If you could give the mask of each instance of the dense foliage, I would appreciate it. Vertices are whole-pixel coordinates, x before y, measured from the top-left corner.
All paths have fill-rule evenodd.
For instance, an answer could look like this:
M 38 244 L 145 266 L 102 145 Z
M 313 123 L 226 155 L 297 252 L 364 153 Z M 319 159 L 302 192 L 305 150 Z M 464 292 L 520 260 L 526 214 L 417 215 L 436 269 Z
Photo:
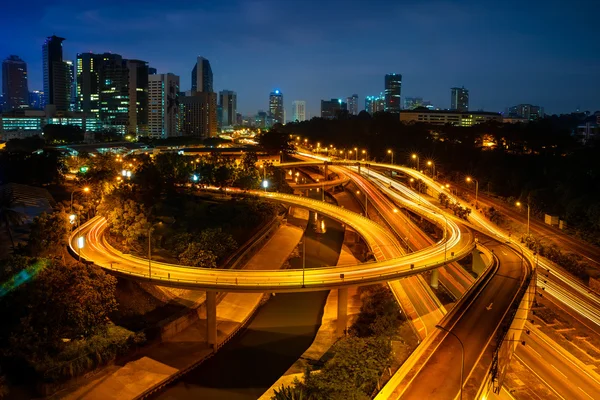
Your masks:
M 332 144 L 340 148 L 366 147 L 370 158 L 391 161 L 388 149 L 393 151 L 395 163 L 415 165 L 415 161 L 409 157 L 413 153 L 420 154 L 420 168 L 427 170 L 426 160 L 433 159 L 438 173 L 446 178 L 463 184 L 465 175 L 475 176 L 479 181 L 479 190 L 486 190 L 489 186 L 492 192 L 504 197 L 529 198 L 534 209 L 564 217 L 571 226 L 588 233 L 588 238 L 598 240 L 600 236 L 600 206 L 597 201 L 600 196 L 600 160 L 597 142 L 583 146 L 572 137 L 572 132 L 581 121 L 582 115 L 551 116 L 528 124 L 502 124 L 492 123 L 476 125 L 472 127 L 436 126 L 421 124 L 405 124 L 400 122 L 397 117 L 386 113 L 377 113 L 372 117 L 365 112 L 357 116 L 339 120 L 325 120 L 317 118 L 300 123 L 288 124 L 280 128 L 282 132 L 308 138 L 313 143 Z

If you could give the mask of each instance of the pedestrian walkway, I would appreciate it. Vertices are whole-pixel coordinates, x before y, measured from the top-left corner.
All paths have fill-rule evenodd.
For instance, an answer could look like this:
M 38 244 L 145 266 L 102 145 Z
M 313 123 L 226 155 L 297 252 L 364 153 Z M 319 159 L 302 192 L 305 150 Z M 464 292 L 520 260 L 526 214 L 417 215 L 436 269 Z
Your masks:
M 291 385 L 295 377 L 301 380 L 308 361 L 316 361 L 320 360 L 337 340 L 338 336 L 336 331 L 337 323 L 337 306 L 338 290 L 331 290 L 327 298 L 320 327 L 312 344 L 302 355 L 259 399 L 262 400 L 270 400 L 274 392 L 274 389 L 279 389 L 282 385 L 287 386 Z M 348 326 L 351 326 L 358 315 L 360 311 L 361 302 L 357 287 L 353 287 L 348 289 Z M 355 258 L 346 245 L 343 245 L 337 265 L 355 265 L 360 262 Z
M 198 313 L 200 319 L 190 326 L 162 343 L 142 349 L 139 358 L 122 366 L 109 366 L 81 384 L 78 388 L 59 397 L 69 400 L 90 399 L 132 399 L 185 368 L 210 355 L 212 351 L 206 343 L 206 313 L 203 306 Z M 217 306 L 217 339 L 220 344 L 238 330 L 242 323 L 250 317 L 258 306 L 263 295 L 259 293 L 227 293 Z M 303 229 L 290 225 L 282 225 L 260 251 L 251 258 L 246 265 L 246 269 L 271 269 L 277 266 L 281 267 L 302 237 Z

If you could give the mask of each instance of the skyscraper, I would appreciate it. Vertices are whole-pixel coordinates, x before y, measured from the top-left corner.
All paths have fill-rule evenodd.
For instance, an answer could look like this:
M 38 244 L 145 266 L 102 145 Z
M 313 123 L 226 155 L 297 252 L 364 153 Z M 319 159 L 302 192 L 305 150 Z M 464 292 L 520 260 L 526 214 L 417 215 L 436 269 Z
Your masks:
M 88 113 L 94 113 L 98 118 L 100 111 L 100 69 L 104 63 L 104 59 L 112 56 L 108 53 L 104 54 L 81 53 L 77 54 L 76 65 L 76 75 L 77 97 L 76 110 Z
M 192 82 L 192 91 L 213 93 L 213 73 L 210 64 L 209 60 L 202 57 L 197 57 L 197 62 L 193 67 L 191 76 Z
M 293 121 L 296 122 L 302 122 L 306 120 L 306 102 L 301 100 L 296 100 L 292 102 L 293 110 Z
M 221 127 L 230 127 L 236 125 L 237 103 L 237 94 L 233 91 L 228 90 L 224 90 L 219 93 L 219 104 L 222 110 L 221 123 Z
M 35 90 L 29 93 L 29 105 L 31 109 L 38 110 L 43 110 L 45 106 L 44 99 L 44 92 Z
M 28 85 L 27 66 L 25 62 L 16 55 L 11 55 L 2 62 L 2 92 L 4 104 L 2 108 L 3 110 L 7 111 L 15 109 L 26 108 L 29 106 L 29 94 Z
M 358 115 L 358 96 L 357 94 L 353 94 L 353 95 L 347 98 L 347 103 L 348 113 L 351 115 Z
M 180 136 L 179 117 L 179 77 L 171 73 L 166 74 L 151 74 L 148 78 L 148 136 L 156 138 L 164 138 Z
M 365 99 L 365 111 L 372 115 L 376 113 L 376 112 L 380 112 L 384 111 L 385 107 L 385 98 L 383 94 L 378 95 L 380 96 L 367 96 Z
M 217 102 L 217 97 L 215 93 L 199 92 L 194 92 L 193 96 L 188 96 L 180 97 L 180 125 L 183 135 L 197 137 L 204 139 L 217 136 L 217 120 L 216 116 Z
M 514 118 L 520 118 L 530 120 L 536 120 L 544 117 L 544 111 L 543 107 L 538 106 L 529 104 L 520 104 L 509 108 L 508 116 Z
M 117 130 L 120 134 L 128 133 L 129 119 L 129 73 L 123 58 L 117 54 L 105 53 L 101 55 L 95 55 L 101 58 L 92 57 L 99 65 L 93 65 L 96 72 L 91 74 L 91 88 L 89 92 L 82 86 L 81 94 L 82 100 L 78 103 L 85 107 L 88 92 L 89 94 L 89 108 L 82 108 L 81 111 L 90 112 L 94 112 L 96 105 L 99 109 L 99 117 L 105 124 Z M 85 82 L 85 76 L 79 76 L 77 81 Z M 97 93 L 94 85 L 97 78 Z
M 65 111 L 69 110 L 71 93 L 71 73 L 69 69 L 69 65 L 63 61 L 62 42 L 66 39 L 53 35 L 47 39 L 42 47 L 43 53 L 43 74 L 45 101 L 46 105 L 53 105 L 56 111 Z
M 339 117 L 341 111 L 347 111 L 347 104 L 340 99 L 332 99 L 328 101 L 321 100 L 321 118 L 328 119 L 334 119 Z
M 451 89 L 451 105 L 450 109 L 460 111 L 468 111 L 469 107 L 469 90 L 463 87 L 461 88 L 455 87 Z
M 129 110 L 128 133 L 135 135 L 147 135 L 148 121 L 148 63 L 140 60 L 126 60 L 126 68 L 128 69 L 129 99 Z
M 269 102 L 269 115 L 273 120 L 273 124 L 278 124 L 276 123 L 284 124 L 284 115 L 283 96 L 280 90 L 278 89 L 270 93 Z
M 395 113 L 399 113 L 401 108 L 401 93 L 402 75 L 393 73 L 385 75 L 385 111 Z

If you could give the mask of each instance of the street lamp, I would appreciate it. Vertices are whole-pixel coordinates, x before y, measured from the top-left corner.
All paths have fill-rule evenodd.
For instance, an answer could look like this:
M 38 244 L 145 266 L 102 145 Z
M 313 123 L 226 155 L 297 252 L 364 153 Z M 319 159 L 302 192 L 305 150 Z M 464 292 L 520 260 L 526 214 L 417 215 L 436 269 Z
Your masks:
M 76 189 L 71 192 L 70 210 L 71 214 L 72 213 L 73 201 L 73 197 L 75 192 L 83 191 L 83 192 L 87 193 L 91 190 L 90 189 L 89 187 L 83 187 L 85 188 Z
M 81 259 L 81 254 L 80 256 L 81 250 L 85 244 L 85 240 L 84 236 L 79 236 L 77 239 L 78 256 L 78 260 L 80 263 Z
M 416 160 L 417 166 L 417 170 L 419 170 L 419 156 L 416 154 L 412 154 L 412 156 L 411 156 L 413 160 Z
M 393 154 L 394 154 L 392 150 L 390 148 L 389 150 L 388 148 L 387 153 L 391 155 L 391 164 L 393 164 Z
M 470 177 L 467 177 L 466 180 L 468 182 L 474 181 L 476 184 L 476 193 L 475 206 L 477 210 L 478 204 L 478 180 L 475 179 Z
M 427 165 L 431 167 L 432 169 L 432 177 L 434 180 L 436 175 L 435 172 L 435 163 L 433 161 L 429 160 L 427 161 Z
M 302 251 L 303 256 L 302 271 L 302 288 L 305 288 L 305 272 L 306 256 L 305 245 L 306 239 L 306 235 L 304 235 L 304 236 L 302 239 L 303 250 Z
M 365 216 L 368 216 L 368 197 L 366 191 L 365 194 Z M 358 189 L 356 192 L 357 195 L 360 195 L 361 192 Z
M 365 155 L 364 158 L 365 156 L 364 160 L 367 161 L 368 161 L 368 158 L 366 150 L 362 150 L 362 154 Z
M 456 334 L 440 325 L 436 325 L 435 327 L 450 334 L 455 337 L 458 341 L 461 347 L 461 365 L 460 386 L 460 400 L 462 400 L 463 387 L 464 365 L 464 346 L 462 342 L 458 336 Z
M 264 181 L 263 179 L 262 185 L 264 189 L 265 193 L 267 191 L 268 183 L 269 182 L 265 179 Z
M 356 156 L 356 161 L 358 161 L 358 148 L 355 147 L 354 149 Z
M 163 223 L 161 222 L 154 224 L 149 226 L 148 231 L 148 256 L 149 276 L 149 280 L 151 280 L 151 236 L 153 228 L 157 225 L 161 225 Z
M 528 201 L 527 203 L 527 236 L 529 236 L 530 230 L 530 205 Z M 517 200 L 516 205 L 517 207 L 521 207 L 522 203 L 518 201 Z

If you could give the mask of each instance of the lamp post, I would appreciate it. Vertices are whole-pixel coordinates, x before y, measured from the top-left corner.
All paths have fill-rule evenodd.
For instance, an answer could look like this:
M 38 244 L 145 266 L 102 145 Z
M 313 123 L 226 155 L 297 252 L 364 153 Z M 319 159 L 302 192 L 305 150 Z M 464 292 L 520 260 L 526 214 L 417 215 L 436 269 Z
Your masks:
M 441 214 L 445 221 L 444 234 L 443 236 L 444 240 L 444 260 L 446 264 L 447 256 L 447 217 L 443 213 Z
M 305 288 L 305 272 L 306 256 L 305 247 L 306 237 L 305 234 L 302 240 L 303 249 L 302 251 L 303 255 L 302 272 L 302 288 Z
M 527 205 L 527 236 L 529 236 L 530 232 L 530 205 L 528 200 Z M 518 201 L 516 204 L 519 207 L 521 207 L 522 203 Z
M 367 163 L 368 159 L 368 155 L 367 151 L 363 149 L 362 152 L 362 154 L 364 155 L 364 159 Z
M 429 160 L 426 162 L 428 163 L 426 164 L 432 168 L 432 179 L 435 179 L 435 163 L 433 161 Z
M 82 188 L 76 189 L 71 192 L 70 208 L 70 212 L 72 213 L 73 201 L 74 193 L 77 192 L 82 191 L 86 193 L 87 193 L 90 191 L 89 187 L 86 187 Z
M 412 156 L 411 156 L 413 160 L 416 160 L 417 166 L 417 170 L 419 170 L 419 156 L 416 154 L 412 154 Z
M 366 191 L 365 194 L 365 216 L 368 216 L 368 197 Z M 358 189 L 356 192 L 357 195 L 360 195 L 360 191 Z
M 391 155 L 391 164 L 393 164 L 393 154 L 394 154 L 392 150 L 390 148 L 389 150 L 388 148 L 387 153 Z
M 355 147 L 354 149 L 356 156 L 356 161 L 358 161 L 358 148 Z
M 436 325 L 435 327 L 450 334 L 456 338 L 459 343 L 461 347 L 461 365 L 460 386 L 460 400 L 462 400 L 463 387 L 464 365 L 464 346 L 462 342 L 458 336 L 456 334 L 449 330 L 439 325 Z
M 151 280 L 151 236 L 153 228 L 157 225 L 162 224 L 162 222 L 159 222 L 159 223 L 149 226 L 148 231 L 148 256 L 149 276 L 149 280 Z
M 475 179 L 470 177 L 467 177 L 466 180 L 468 182 L 474 181 L 476 185 L 476 193 L 475 206 L 477 209 L 478 205 L 478 180 Z

